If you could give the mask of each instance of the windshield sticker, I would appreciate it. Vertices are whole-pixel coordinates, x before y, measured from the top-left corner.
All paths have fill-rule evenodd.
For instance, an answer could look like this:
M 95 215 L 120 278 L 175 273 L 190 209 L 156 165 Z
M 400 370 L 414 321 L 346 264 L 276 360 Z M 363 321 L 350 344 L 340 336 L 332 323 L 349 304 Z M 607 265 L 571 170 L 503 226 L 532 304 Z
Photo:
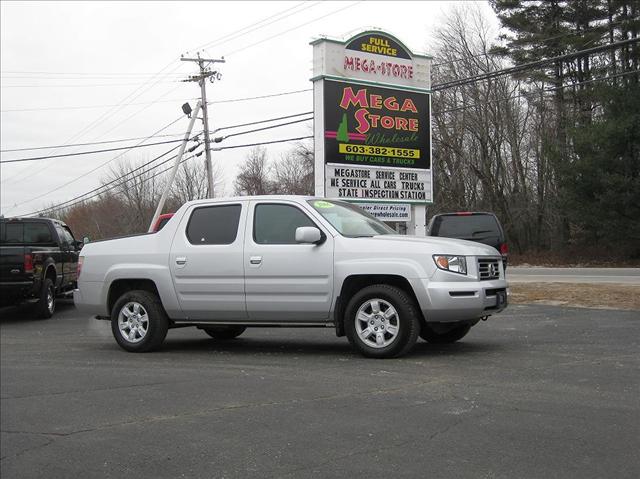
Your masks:
M 314 207 L 323 209 L 326 208 L 333 208 L 335 205 L 332 203 L 325 201 L 315 201 L 314 203 Z

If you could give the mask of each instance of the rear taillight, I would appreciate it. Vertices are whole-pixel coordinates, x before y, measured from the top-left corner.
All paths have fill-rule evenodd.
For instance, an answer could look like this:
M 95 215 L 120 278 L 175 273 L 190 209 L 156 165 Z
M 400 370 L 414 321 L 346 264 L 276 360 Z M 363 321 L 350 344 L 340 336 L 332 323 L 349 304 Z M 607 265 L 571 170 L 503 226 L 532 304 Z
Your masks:
M 508 248 L 507 243 L 501 243 L 500 246 L 500 253 L 503 255 L 507 255 L 508 253 Z
M 472 214 L 472 212 L 457 212 L 456 215 L 459 216 L 471 216 Z
M 83 256 L 79 256 L 77 266 L 77 279 L 79 279 L 82 269 L 83 262 L 84 258 Z
M 28 253 L 24 255 L 24 272 L 27 273 L 32 274 L 34 270 L 32 254 Z

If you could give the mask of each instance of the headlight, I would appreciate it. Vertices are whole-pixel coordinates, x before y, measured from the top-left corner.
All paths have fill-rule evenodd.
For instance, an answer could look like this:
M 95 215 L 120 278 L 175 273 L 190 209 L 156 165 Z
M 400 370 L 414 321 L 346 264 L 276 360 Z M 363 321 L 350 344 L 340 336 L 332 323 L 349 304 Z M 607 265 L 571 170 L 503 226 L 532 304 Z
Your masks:
M 434 255 L 433 258 L 435 263 L 438 268 L 443 270 L 466 275 L 467 273 L 466 257 L 462 256 L 440 255 Z

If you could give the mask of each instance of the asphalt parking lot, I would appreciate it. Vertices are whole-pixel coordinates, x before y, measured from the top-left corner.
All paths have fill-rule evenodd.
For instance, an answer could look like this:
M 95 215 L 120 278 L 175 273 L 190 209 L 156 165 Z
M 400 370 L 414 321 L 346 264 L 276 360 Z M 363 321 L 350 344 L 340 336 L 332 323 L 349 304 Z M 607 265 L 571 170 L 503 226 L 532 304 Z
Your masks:
M 116 347 L 107 323 L 82 317 L 67 303 L 52 320 L 31 320 L 21 310 L 0 310 L 1 368 L 1 423 L 0 474 L 3 478 L 176 477 L 205 478 L 363 477 L 576 478 L 637 478 L 640 474 L 640 340 L 638 311 L 611 311 L 535 306 L 512 306 L 505 313 L 475 327 L 461 343 L 444 347 L 419 342 L 412 355 L 396 360 L 366 360 L 352 352 L 346 340 L 322 329 L 250 329 L 237 340 L 220 344 L 194 328 L 171 330 L 162 351 L 149 354 L 128 354 Z

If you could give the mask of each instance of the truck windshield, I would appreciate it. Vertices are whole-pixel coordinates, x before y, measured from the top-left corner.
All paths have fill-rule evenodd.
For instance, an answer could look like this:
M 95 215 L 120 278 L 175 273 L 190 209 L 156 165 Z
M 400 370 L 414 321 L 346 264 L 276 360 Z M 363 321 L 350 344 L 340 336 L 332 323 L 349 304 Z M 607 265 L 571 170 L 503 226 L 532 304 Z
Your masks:
M 341 235 L 349 237 L 366 237 L 389 234 L 395 234 L 394 230 L 387 226 L 376 218 L 354 205 L 344 202 L 340 202 L 328 200 L 309 200 L 309 204 L 329 222 Z

